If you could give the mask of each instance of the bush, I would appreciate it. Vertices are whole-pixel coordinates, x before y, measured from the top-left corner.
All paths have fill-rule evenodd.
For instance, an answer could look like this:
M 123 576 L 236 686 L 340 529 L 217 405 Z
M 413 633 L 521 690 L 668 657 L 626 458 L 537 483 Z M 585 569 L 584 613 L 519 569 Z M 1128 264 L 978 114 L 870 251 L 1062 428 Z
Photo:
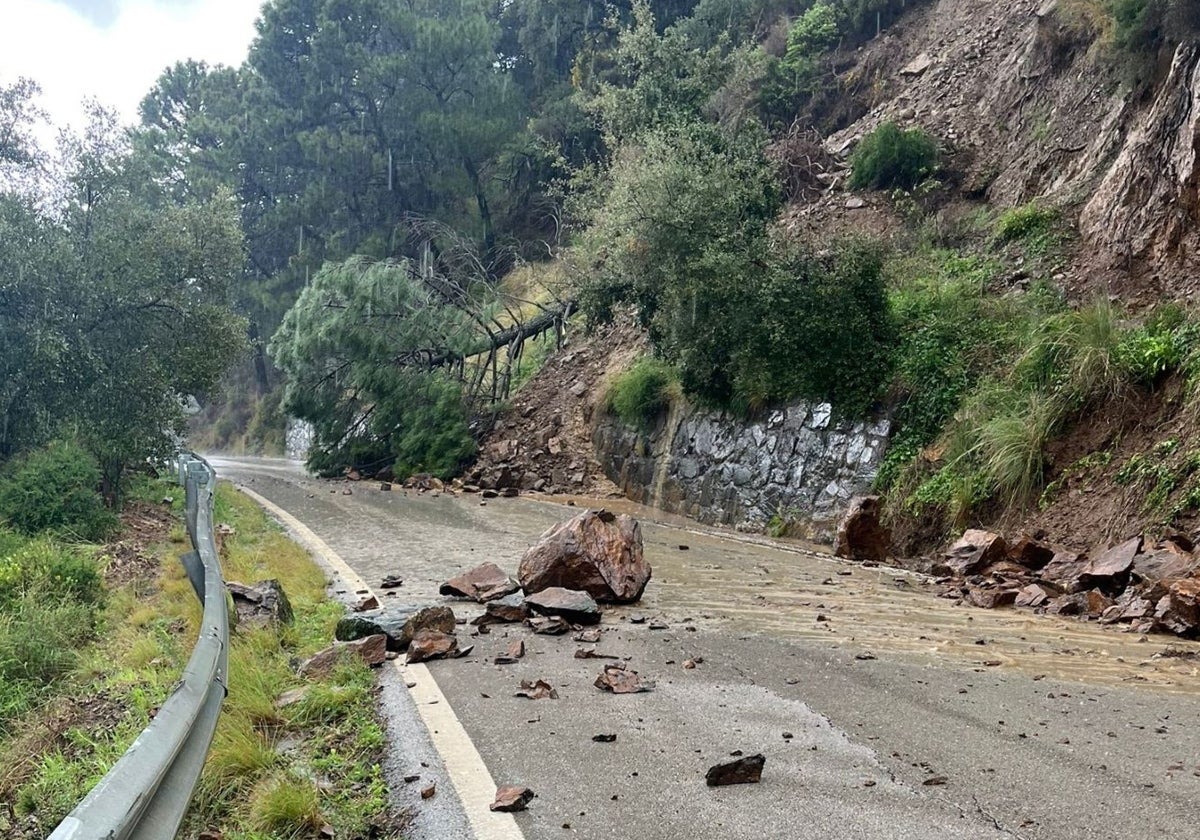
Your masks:
M 1009 242 L 1049 233 L 1060 218 L 1059 211 L 1055 208 L 1046 207 L 1035 201 L 1002 213 L 995 226 L 995 240 L 999 243 Z
M 33 451 L 9 464 L 0 482 L 0 518 L 27 535 L 46 532 L 81 540 L 94 541 L 102 539 L 116 527 L 117 519 L 105 506 L 98 489 L 101 482 L 101 472 L 95 459 L 76 444 L 58 440 L 41 449 Z
M 878 189 L 894 187 L 912 189 L 935 173 L 939 155 L 937 143 L 930 135 L 918 128 L 902 130 L 893 122 L 885 122 L 865 137 L 859 144 L 852 158 L 852 172 L 849 184 L 854 189 Z
M 650 428 L 658 417 L 679 394 L 679 376 L 675 369 L 663 361 L 652 358 L 642 358 L 616 379 L 608 393 L 608 405 L 627 426 L 644 429 Z

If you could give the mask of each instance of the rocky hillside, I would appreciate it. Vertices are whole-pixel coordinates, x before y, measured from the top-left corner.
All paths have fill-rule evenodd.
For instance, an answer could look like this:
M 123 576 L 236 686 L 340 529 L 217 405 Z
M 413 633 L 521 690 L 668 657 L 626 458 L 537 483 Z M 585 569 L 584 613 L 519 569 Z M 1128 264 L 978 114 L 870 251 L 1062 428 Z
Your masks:
M 828 238 L 856 232 L 899 241 L 912 229 L 911 208 L 887 192 L 853 192 L 847 187 L 851 154 L 861 139 L 885 121 L 920 128 L 936 136 L 945 156 L 938 191 L 927 200 L 927 225 L 949 230 L 981 211 L 992 213 L 1034 202 L 1058 209 L 1072 234 L 1048 272 L 1070 300 L 1085 301 L 1100 293 L 1135 311 L 1166 299 L 1188 301 L 1197 289 L 1197 148 L 1200 144 L 1200 45 L 1186 43 L 1159 57 L 1159 66 L 1136 87 L 1102 53 L 1104 36 L 1093 29 L 1086 0 L 1048 0 L 990 4 L 959 0 L 942 0 L 918 5 L 875 38 L 838 58 L 839 80 L 849 99 L 838 104 L 842 124 L 804 158 L 809 171 L 780 220 L 780 228 L 797 239 Z M 1014 508 L 992 506 L 976 514 L 976 525 L 992 525 L 1010 534 L 1037 533 L 1056 545 L 1085 552 L 1136 534 L 1164 532 L 1164 512 L 1173 508 L 1185 524 L 1192 521 L 1178 497 L 1187 491 L 1195 423 L 1183 409 L 1185 389 L 1177 380 L 1148 393 L 1130 391 L 1091 411 L 1074 429 L 1054 440 L 1045 453 L 1047 488 L 1039 504 Z M 561 352 L 515 401 L 513 409 L 485 442 L 479 475 L 519 462 L 525 487 L 565 492 L 616 491 L 604 474 L 617 479 L 624 494 L 654 501 L 657 493 L 596 455 L 591 435 L 604 412 L 605 383 L 642 349 L 635 330 L 626 330 L 589 338 Z M 1013 289 L 1023 289 L 1030 279 L 1020 255 L 1008 266 Z M 939 535 L 916 528 L 904 549 L 932 548 Z M 653 437 L 625 452 L 653 459 Z M 677 499 L 674 507 L 704 517 L 694 500 Z M 1154 491 L 1164 498 L 1152 506 L 1141 500 Z M 758 506 L 758 523 L 764 525 L 768 506 Z

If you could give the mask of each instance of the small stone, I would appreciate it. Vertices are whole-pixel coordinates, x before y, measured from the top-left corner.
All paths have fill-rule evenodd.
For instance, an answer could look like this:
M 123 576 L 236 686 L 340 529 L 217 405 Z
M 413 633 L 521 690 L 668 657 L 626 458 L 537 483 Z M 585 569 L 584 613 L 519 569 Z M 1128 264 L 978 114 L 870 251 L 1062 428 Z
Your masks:
M 546 699 L 558 699 L 557 691 L 548 683 L 541 679 L 533 681 L 522 680 L 520 684 L 520 689 L 513 695 L 517 697 L 521 697 L 533 700 Z
M 759 754 L 741 758 L 734 761 L 715 765 L 709 768 L 706 774 L 706 784 L 711 787 L 744 784 L 759 783 L 765 763 L 765 756 Z
M 423 800 L 427 800 L 433 797 L 436 792 L 436 783 L 432 783 L 421 790 L 421 796 Z
M 498 787 L 493 803 L 488 806 L 490 810 L 496 812 L 514 812 L 526 810 L 528 804 L 535 796 L 534 792 L 527 787 L 508 785 Z

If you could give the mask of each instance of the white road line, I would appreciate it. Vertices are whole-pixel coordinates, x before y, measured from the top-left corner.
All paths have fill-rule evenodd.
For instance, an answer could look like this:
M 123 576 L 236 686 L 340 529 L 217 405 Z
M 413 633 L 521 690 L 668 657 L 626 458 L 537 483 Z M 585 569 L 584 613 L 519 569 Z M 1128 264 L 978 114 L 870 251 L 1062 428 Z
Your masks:
M 524 835 L 511 814 L 490 811 L 488 806 L 494 799 L 496 784 L 469 736 L 429 670 L 424 664 L 401 665 L 399 658 L 392 663 L 402 676 L 429 736 L 443 763 L 477 840 L 524 840 Z M 307 548 L 356 591 L 371 590 L 358 574 L 313 531 L 289 513 L 254 491 L 236 484 L 237 489 L 256 502 L 290 529 Z

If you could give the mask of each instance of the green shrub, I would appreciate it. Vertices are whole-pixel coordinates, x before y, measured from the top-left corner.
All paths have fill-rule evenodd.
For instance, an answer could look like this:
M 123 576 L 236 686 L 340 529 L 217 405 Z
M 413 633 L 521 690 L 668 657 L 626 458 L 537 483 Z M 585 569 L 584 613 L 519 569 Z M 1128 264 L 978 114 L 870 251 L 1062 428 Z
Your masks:
M 659 359 L 645 357 L 640 359 L 629 369 L 616 378 L 608 393 L 608 405 L 627 426 L 645 429 L 651 428 L 658 417 L 679 394 L 679 375 L 673 367 Z
M 929 134 L 918 128 L 902 130 L 893 122 L 885 122 L 865 137 L 859 144 L 851 160 L 852 171 L 849 185 L 854 189 L 878 189 L 895 187 L 911 190 L 936 172 L 939 153 L 937 143 Z
M 995 224 L 995 240 L 1000 243 L 1024 239 L 1037 235 L 1042 235 L 1051 231 L 1061 216 L 1056 208 L 1047 207 L 1035 201 L 1003 212 Z
M 86 541 L 100 540 L 116 527 L 117 519 L 105 506 L 98 489 L 101 482 L 101 472 L 94 458 L 76 444 L 64 441 L 57 441 L 23 456 L 10 463 L 0 479 L 0 518 L 24 533 L 35 534 L 43 531 Z

